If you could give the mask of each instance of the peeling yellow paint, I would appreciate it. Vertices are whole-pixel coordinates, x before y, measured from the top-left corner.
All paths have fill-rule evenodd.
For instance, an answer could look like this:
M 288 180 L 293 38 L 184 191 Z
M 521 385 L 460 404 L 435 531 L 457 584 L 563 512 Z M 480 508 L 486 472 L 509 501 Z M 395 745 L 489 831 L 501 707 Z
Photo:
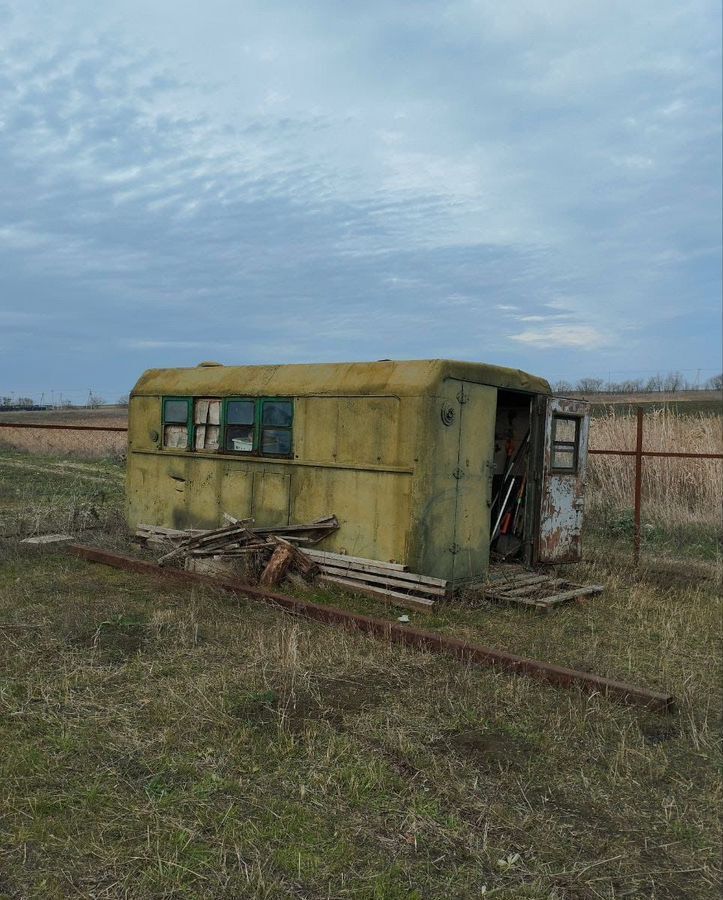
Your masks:
M 141 377 L 130 397 L 127 515 L 132 528 L 141 522 L 176 527 L 212 527 L 221 523 L 224 512 L 240 517 L 253 516 L 261 525 L 308 521 L 333 513 L 340 519 L 340 530 L 326 540 L 323 547 L 357 556 L 404 562 L 414 571 L 458 581 L 483 575 L 488 565 L 490 463 L 493 453 L 497 388 L 549 395 L 547 382 L 516 370 L 471 363 L 432 361 L 240 367 L 208 366 L 186 369 L 149 370 Z M 221 397 L 288 397 L 294 400 L 293 459 L 243 457 L 223 452 L 168 450 L 160 448 L 162 396 Z

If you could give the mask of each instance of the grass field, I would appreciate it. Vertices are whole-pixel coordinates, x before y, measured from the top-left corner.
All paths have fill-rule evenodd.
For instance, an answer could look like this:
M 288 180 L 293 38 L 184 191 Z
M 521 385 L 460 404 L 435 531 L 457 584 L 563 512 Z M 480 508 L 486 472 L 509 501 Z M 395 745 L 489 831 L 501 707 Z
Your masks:
M 125 433 L 33 429 L 0 427 L 0 449 L 18 451 L 41 455 L 71 456 L 82 458 L 95 458 L 122 457 L 125 453 L 127 439 Z M 120 407 L 103 407 L 95 409 L 58 409 L 29 412 L 0 412 L 0 424 L 17 422 L 25 424 L 86 425 L 110 427 L 127 427 L 127 409 Z
M 719 567 L 714 561 L 653 559 L 637 574 L 594 533 L 575 577 L 605 583 L 606 594 L 586 605 L 562 608 L 546 617 L 478 602 L 444 608 L 414 623 L 504 649 L 674 692 L 679 712 L 668 718 L 590 696 L 380 643 L 196 587 L 177 587 L 82 562 L 57 549 L 32 548 L 7 535 L 0 544 L 0 898 L 120 897 L 471 898 L 718 898 L 720 887 L 720 722 Z M 7 534 L 33 528 L 32 510 L 94 544 L 129 550 L 121 523 L 122 469 L 118 464 L 1 454 L 0 499 Z M 367 600 L 317 591 L 312 597 L 385 616 L 400 614 Z

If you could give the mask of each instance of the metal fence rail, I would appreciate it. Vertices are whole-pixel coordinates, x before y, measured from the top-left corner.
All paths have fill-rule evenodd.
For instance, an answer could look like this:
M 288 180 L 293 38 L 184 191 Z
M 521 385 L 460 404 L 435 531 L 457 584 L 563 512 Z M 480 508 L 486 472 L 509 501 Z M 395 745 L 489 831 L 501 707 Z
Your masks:
M 107 426 L 85 425 L 78 425 L 42 423 L 32 423 L 0 422 L 0 428 L 15 428 L 53 430 L 90 431 L 97 431 L 123 433 L 127 433 L 128 428 L 124 426 Z
M 638 565 L 640 560 L 641 538 L 642 473 L 642 462 L 644 457 L 667 458 L 712 459 L 723 459 L 723 453 L 698 453 L 667 451 L 648 451 L 643 449 L 643 432 L 644 410 L 641 406 L 636 408 L 636 450 L 597 449 L 589 449 L 587 454 L 628 456 L 635 458 L 634 505 L 634 524 L 633 547 L 634 565 Z
M 642 462 L 645 457 L 654 458 L 714 459 L 723 460 L 723 453 L 698 453 L 671 451 L 652 451 L 643 449 L 643 432 L 644 410 L 641 406 L 636 411 L 636 446 L 634 450 L 607 449 L 588 449 L 589 455 L 611 455 L 633 457 L 635 461 L 634 504 L 634 564 L 639 564 L 641 543 L 642 470 Z M 81 425 L 18 422 L 0 422 L 0 428 L 26 428 L 79 431 L 98 431 L 120 433 L 127 433 L 128 427 L 121 426 Z

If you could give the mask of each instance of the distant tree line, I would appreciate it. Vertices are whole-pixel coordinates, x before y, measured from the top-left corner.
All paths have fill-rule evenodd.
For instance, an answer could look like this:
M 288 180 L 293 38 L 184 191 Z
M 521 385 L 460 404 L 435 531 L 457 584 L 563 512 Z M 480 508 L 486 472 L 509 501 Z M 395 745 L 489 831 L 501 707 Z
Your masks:
M 97 393 L 90 391 L 86 402 L 78 404 L 67 398 L 60 397 L 60 399 L 50 404 L 44 403 L 41 399 L 41 404 L 36 406 L 34 398 L 23 396 L 14 397 L 0 395 L 0 409 L 29 409 L 40 408 L 44 409 L 50 407 L 66 409 L 77 408 L 98 408 L 106 405 L 106 400 Z M 128 407 L 129 397 L 127 393 L 118 398 L 115 405 Z
M 674 392 L 686 390 L 723 390 L 723 374 L 719 374 L 708 379 L 702 383 L 689 381 L 679 372 L 672 372 L 665 375 L 657 374 L 646 379 L 640 378 L 628 379 L 621 381 L 610 381 L 600 378 L 584 377 L 575 382 L 560 380 L 553 385 L 553 389 L 557 394 L 565 391 L 583 393 L 627 393 L 650 392 Z

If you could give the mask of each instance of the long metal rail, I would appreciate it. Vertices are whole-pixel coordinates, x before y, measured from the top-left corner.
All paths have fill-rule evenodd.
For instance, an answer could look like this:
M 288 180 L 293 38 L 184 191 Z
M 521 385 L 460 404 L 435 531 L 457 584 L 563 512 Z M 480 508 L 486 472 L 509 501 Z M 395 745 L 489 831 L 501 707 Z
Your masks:
M 51 430 L 92 431 L 127 433 L 128 428 L 124 426 L 118 426 L 76 425 L 52 423 L 33 423 L 25 422 L 21 423 L 13 422 L 0 422 L 0 428 L 17 428 Z
M 85 545 L 69 544 L 67 550 L 82 559 L 162 579 L 203 585 L 263 602 L 300 616 L 327 624 L 334 624 L 390 642 L 444 654 L 481 666 L 529 676 L 566 688 L 576 687 L 665 713 L 674 711 L 674 698 L 669 694 L 654 691 L 604 677 L 516 655 L 382 619 L 357 614 L 338 608 L 268 591 L 233 580 L 203 575 L 178 569 L 166 568 L 132 557 Z

